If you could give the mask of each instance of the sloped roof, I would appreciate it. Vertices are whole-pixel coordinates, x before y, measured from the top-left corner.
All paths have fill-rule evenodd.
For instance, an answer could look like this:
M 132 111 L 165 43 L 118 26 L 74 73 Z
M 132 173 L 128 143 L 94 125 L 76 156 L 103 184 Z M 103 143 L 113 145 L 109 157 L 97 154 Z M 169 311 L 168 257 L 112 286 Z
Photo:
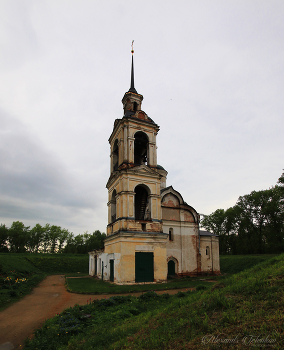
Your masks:
M 216 235 L 208 231 L 202 230 L 199 231 L 201 237 L 202 236 L 212 236 L 216 237 L 219 235 Z

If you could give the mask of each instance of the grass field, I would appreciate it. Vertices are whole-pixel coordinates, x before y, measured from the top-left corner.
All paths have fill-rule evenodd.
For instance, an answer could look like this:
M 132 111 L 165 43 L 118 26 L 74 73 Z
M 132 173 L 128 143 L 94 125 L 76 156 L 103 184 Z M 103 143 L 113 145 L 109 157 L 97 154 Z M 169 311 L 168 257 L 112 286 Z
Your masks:
M 47 321 L 41 329 L 35 332 L 34 338 L 26 343 L 25 349 L 33 350 L 38 349 L 83 350 L 131 349 L 135 350 L 168 349 L 182 350 L 189 349 L 238 349 L 257 348 L 268 349 L 272 348 L 280 350 L 284 348 L 284 254 L 265 261 L 234 275 L 229 275 L 207 289 L 194 292 L 180 293 L 174 296 L 166 294 L 159 296 L 154 292 L 146 292 L 140 298 L 128 297 L 114 297 L 106 300 L 96 301 L 89 305 L 67 309 L 60 315 Z

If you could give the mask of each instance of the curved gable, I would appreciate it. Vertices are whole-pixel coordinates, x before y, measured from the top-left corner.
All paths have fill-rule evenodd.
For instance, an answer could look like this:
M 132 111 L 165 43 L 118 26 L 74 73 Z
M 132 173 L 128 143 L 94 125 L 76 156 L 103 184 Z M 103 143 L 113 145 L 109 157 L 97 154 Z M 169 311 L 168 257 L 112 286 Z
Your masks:
M 182 197 L 179 192 L 175 191 L 177 190 L 174 190 L 172 186 L 166 188 L 161 191 L 162 199 L 162 204 L 163 202 L 165 197 L 169 194 L 171 194 L 177 198 L 179 202 L 179 205 L 184 204 L 184 201 Z
M 166 207 L 178 207 L 180 206 L 180 202 L 177 196 L 176 196 L 171 193 L 167 193 L 162 199 L 162 205 Z
M 183 198 L 179 192 L 175 190 L 171 185 L 161 191 L 162 203 L 162 215 L 164 220 L 169 220 L 189 222 L 196 223 L 198 222 L 198 214 L 194 208 L 190 206 L 185 202 L 184 202 Z

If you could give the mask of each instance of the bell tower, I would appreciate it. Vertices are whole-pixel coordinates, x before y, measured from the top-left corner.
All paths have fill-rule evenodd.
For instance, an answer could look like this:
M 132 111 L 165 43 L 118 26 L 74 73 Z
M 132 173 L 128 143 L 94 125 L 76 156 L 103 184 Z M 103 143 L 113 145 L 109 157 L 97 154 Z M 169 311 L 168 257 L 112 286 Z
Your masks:
M 167 276 L 166 251 L 167 234 L 163 233 L 161 201 L 161 187 L 165 181 L 166 171 L 157 165 L 156 138 L 160 127 L 141 109 L 143 96 L 136 91 L 134 84 L 133 44 L 132 46 L 131 82 L 130 88 L 123 96 L 122 100 L 124 116 L 120 119 L 116 119 L 109 139 L 110 149 L 110 176 L 106 186 L 108 190 L 108 215 L 107 236 L 105 242 L 105 253 L 110 254 L 115 254 L 115 266 L 114 280 L 118 282 L 146 282 L 166 280 Z M 141 272 L 144 268 L 145 264 L 149 264 L 148 274 L 145 278 L 145 272 Z

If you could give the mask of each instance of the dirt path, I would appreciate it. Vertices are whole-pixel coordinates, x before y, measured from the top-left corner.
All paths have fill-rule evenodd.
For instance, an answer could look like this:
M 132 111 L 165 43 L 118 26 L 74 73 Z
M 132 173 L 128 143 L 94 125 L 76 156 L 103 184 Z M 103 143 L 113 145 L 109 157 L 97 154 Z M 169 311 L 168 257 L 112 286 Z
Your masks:
M 102 299 L 111 297 L 113 295 L 91 295 L 70 293 L 65 290 L 65 275 L 53 275 L 46 278 L 28 295 L 18 302 L 9 307 L 0 313 L 0 350 L 23 349 L 24 340 L 33 333 L 33 331 L 41 326 L 46 319 L 54 317 L 57 313 L 61 313 L 65 308 L 72 307 L 76 304 L 82 305 L 86 304 L 88 299 Z M 187 289 L 174 289 L 176 290 L 159 291 L 156 293 L 160 294 L 165 293 L 174 294 L 180 291 L 184 291 Z M 130 293 L 128 295 L 138 296 L 142 293 Z

